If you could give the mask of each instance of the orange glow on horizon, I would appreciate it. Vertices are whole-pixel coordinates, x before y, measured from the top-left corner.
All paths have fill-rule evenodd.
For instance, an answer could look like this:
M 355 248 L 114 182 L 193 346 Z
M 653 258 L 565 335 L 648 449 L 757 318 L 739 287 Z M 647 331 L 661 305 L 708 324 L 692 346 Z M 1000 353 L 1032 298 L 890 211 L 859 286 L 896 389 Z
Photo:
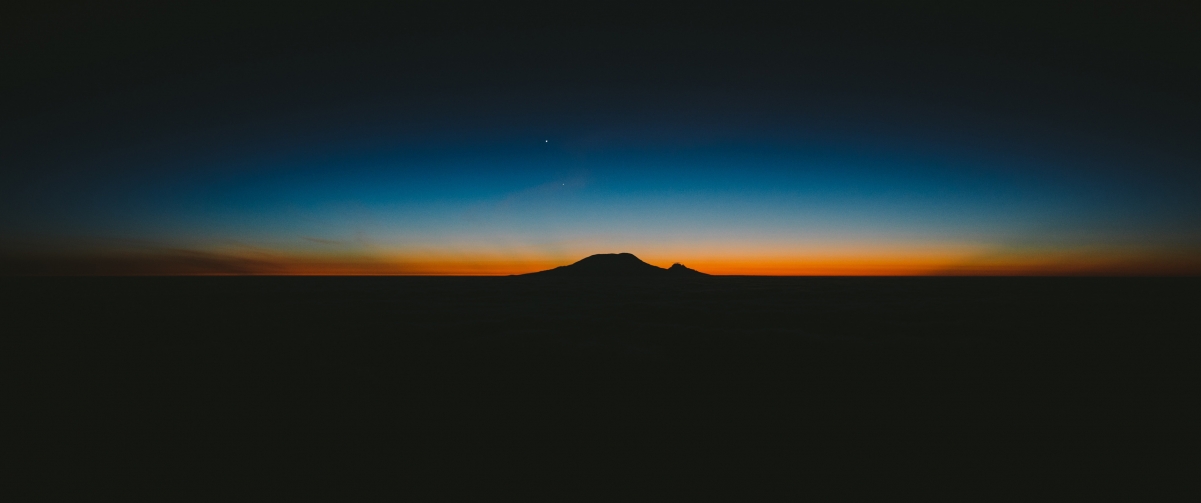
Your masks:
M 1201 259 L 1182 253 L 1059 253 L 992 255 L 973 254 L 961 249 L 912 249 L 873 253 L 866 250 L 830 250 L 789 255 L 774 253 L 770 257 L 725 253 L 708 256 L 693 253 L 675 258 L 661 252 L 639 256 L 646 262 L 665 268 L 676 262 L 712 275 L 786 276 L 966 276 L 1085 275 L 1201 275 Z M 336 256 L 292 253 L 206 252 L 173 249 L 168 250 L 65 256 L 0 257 L 0 275 L 29 275 L 164 276 L 175 275 L 398 276 L 502 276 L 534 272 L 572 263 L 585 255 L 565 259 L 531 254 L 503 255 L 432 253 L 397 255 Z

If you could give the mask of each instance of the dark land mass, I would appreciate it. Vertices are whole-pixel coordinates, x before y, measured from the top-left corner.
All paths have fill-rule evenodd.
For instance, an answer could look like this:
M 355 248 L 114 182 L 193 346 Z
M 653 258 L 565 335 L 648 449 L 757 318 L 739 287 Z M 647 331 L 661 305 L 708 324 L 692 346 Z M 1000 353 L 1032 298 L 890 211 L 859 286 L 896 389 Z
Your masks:
M 364 499 L 372 493 L 408 500 L 515 497 L 558 500 L 681 499 L 722 490 L 737 498 L 782 489 L 828 499 L 919 497 L 962 500 L 1063 499 L 1098 493 L 1130 500 L 1170 499 L 1197 472 L 1196 307 L 1200 302 L 1197 279 L 1009 278 L 565 278 L 546 276 L 491 278 L 308 278 L 296 277 L 3 279 L 6 397 L 8 478 L 18 481 L 44 480 L 20 502 L 77 495 L 167 499 L 282 499 L 288 494 L 331 499 Z
M 562 266 L 549 270 L 526 274 L 521 276 L 532 277 L 593 278 L 616 277 L 629 278 L 633 277 L 648 278 L 690 277 L 699 277 L 707 275 L 677 263 L 666 269 L 646 263 L 631 253 L 614 253 L 610 254 L 595 254 L 567 266 Z

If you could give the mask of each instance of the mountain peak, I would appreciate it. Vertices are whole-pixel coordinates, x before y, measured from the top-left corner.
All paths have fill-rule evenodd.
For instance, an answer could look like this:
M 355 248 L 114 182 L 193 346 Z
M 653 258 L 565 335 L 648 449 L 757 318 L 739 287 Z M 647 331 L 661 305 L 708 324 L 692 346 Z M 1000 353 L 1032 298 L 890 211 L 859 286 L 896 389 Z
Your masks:
M 668 273 L 677 274 L 683 274 L 697 276 L 708 276 L 708 274 L 702 273 L 693 269 L 687 267 L 682 264 L 678 263 L 674 263 L 671 267 L 666 270 Z
M 550 270 L 531 273 L 526 275 L 565 277 L 660 277 L 685 275 L 694 276 L 702 276 L 706 274 L 688 268 L 678 263 L 667 269 L 648 264 L 630 253 L 609 253 L 591 255 L 570 265 L 562 266 Z

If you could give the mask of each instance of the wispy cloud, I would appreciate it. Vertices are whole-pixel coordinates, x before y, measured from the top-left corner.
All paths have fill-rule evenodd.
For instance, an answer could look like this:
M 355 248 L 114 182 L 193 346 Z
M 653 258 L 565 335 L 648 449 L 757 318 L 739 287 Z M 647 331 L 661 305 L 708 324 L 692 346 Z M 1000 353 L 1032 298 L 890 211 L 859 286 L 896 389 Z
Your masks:
M 484 253 L 456 254 L 435 251 L 416 254 L 380 253 L 323 253 L 268 251 L 260 249 L 235 249 L 219 251 L 143 247 L 136 249 L 67 253 L 32 253 L 0 255 L 0 276 L 190 276 L 213 275 L 504 275 L 546 269 L 560 264 L 546 258 L 514 257 Z
M 506 194 L 496 206 L 500 209 L 506 209 L 518 204 L 542 200 L 559 195 L 574 192 L 587 186 L 589 179 L 588 173 L 583 170 L 566 177 L 550 181 L 542 184 Z
M 320 244 L 331 245 L 342 245 L 346 243 L 342 241 L 326 239 L 304 236 L 300 236 L 304 240 Z
M 471 205 L 464 214 L 465 221 L 475 223 L 484 223 L 488 218 L 506 214 L 523 206 L 534 205 L 577 192 L 587 186 L 590 182 L 589 172 L 581 170 L 566 176 L 548 181 L 538 185 L 506 193 L 499 200 L 483 201 Z

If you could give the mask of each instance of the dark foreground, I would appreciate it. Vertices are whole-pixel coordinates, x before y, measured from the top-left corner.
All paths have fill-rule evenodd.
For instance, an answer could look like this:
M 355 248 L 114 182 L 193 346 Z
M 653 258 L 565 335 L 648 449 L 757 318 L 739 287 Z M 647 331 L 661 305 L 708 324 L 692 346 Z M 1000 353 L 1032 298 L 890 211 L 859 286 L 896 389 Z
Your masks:
M 693 493 L 786 491 L 834 499 L 912 495 L 960 500 L 1054 498 L 1101 493 L 1127 499 L 1181 495 L 1197 465 L 1196 314 L 1201 283 L 1192 279 L 896 279 L 715 277 L 666 281 L 522 278 L 164 278 L 3 280 L 8 416 L 19 419 L 8 431 L 8 487 L 30 491 L 19 500 L 55 500 L 63 495 L 153 497 L 166 501 L 287 499 L 297 494 L 343 500 L 369 495 L 398 500 L 456 499 L 467 496 L 563 499 L 690 499 Z

